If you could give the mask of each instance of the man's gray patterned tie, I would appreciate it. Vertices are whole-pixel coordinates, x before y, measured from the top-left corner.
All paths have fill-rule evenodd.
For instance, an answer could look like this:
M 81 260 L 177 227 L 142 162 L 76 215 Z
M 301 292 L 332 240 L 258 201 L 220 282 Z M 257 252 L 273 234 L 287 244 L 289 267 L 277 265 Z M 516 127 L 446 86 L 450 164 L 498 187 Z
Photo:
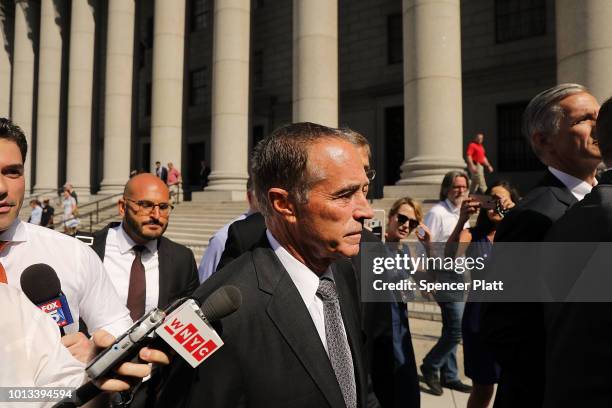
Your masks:
M 343 332 L 343 327 L 340 306 L 334 282 L 327 278 L 321 278 L 317 291 L 317 295 L 323 300 L 324 309 L 325 331 L 329 358 L 337 379 L 347 408 L 357 408 L 356 395 L 356 387 L 352 356 L 348 341 Z

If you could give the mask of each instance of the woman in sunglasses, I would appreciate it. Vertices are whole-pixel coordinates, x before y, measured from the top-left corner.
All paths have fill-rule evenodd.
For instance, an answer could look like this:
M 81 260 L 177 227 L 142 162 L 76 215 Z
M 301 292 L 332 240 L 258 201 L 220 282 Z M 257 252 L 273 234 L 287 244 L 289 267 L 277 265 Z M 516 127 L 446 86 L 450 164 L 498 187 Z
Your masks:
M 409 236 L 414 230 L 416 238 L 420 241 L 427 247 L 429 244 L 431 234 L 426 226 L 422 223 L 423 217 L 420 203 L 409 197 L 403 197 L 394 202 L 389 212 L 387 229 L 385 242 L 397 242 L 408 239 Z
M 376 357 L 373 361 L 373 383 L 382 385 L 374 386 L 382 394 L 379 398 L 382 406 L 408 406 L 410 402 L 418 401 L 419 391 L 419 383 L 409 324 L 406 302 L 415 297 L 413 293 L 402 293 L 401 297 L 389 302 L 386 309 L 382 304 L 377 315 L 385 329 L 374 340 L 373 346 Z M 428 229 L 422 222 L 423 217 L 420 204 L 407 196 L 394 202 L 388 214 L 388 222 L 385 240 L 387 244 L 393 243 L 386 246 L 390 256 L 396 253 L 410 254 L 408 248 L 400 244 L 407 239 L 413 231 L 417 239 L 422 242 L 424 247 L 428 249 L 431 236 Z M 394 279 L 406 279 L 406 275 L 399 273 Z M 390 321 L 391 325 L 390 332 L 385 325 Z M 391 369 L 386 365 L 390 362 L 393 364 Z M 390 314 L 390 319 L 387 317 L 386 313 Z M 417 395 L 412 399 L 410 395 Z
M 491 251 L 497 227 L 500 223 L 509 209 L 515 206 L 519 199 L 518 192 L 506 181 L 496 181 L 485 193 L 495 201 L 494 208 L 481 208 L 474 227 L 466 229 L 462 228 L 470 217 L 477 212 L 482 204 L 479 200 L 469 198 L 463 201 L 457 226 L 447 241 L 445 254 L 456 257 L 463 256 L 474 258 L 488 256 Z M 494 386 L 499 380 L 500 372 L 499 366 L 495 361 L 491 352 L 481 338 L 479 325 L 481 305 L 476 302 L 467 302 L 464 311 L 462 325 L 465 375 L 473 380 L 473 388 L 468 401 L 468 408 L 487 408 L 493 396 Z

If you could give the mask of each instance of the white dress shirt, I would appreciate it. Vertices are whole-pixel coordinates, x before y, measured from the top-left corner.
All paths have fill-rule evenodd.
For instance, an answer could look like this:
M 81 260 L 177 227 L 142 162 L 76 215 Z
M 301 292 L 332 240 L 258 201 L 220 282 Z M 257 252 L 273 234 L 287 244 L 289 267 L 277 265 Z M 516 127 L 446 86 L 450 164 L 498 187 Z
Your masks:
M 451 234 L 459 221 L 460 211 L 460 206 L 458 207 L 454 206 L 450 200 L 446 199 L 435 204 L 426 215 L 424 219 L 424 224 L 427 226 L 431 233 L 431 243 L 446 243 Z M 469 228 L 469 222 L 465 222 L 464 228 Z
M 133 247 L 137 245 L 125 231 L 122 223 L 114 228 L 109 228 L 105 246 L 104 266 L 116 290 L 123 305 L 127 304 L 130 276 L 132 264 L 135 258 Z M 157 246 L 157 240 L 152 240 L 145 245 L 146 249 L 142 253 L 141 260 L 145 269 L 146 288 L 145 307 L 145 313 L 158 306 L 159 292 L 159 262 Z
M 0 260 L 6 271 L 9 285 L 20 288 L 20 278 L 23 271 L 30 265 L 41 263 L 51 266 L 57 274 L 61 284 L 61 288 L 67 299 L 74 323 L 64 327 L 66 333 L 74 333 L 78 331 L 78 321 L 81 316 L 92 334 L 97 329 L 103 329 L 116 336 L 127 330 L 132 323 L 128 310 L 120 300 L 99 258 L 92 249 L 79 240 L 51 229 L 15 220 L 11 227 L 0 234 L 0 241 L 11 241 L 0 253 Z
M 4 284 L 0 284 L 0 327 L 0 360 L 1 364 L 0 375 L 0 387 L 66 387 L 75 388 L 81 385 L 86 378 L 83 364 L 76 360 L 62 344 L 58 327 L 51 317 L 47 316 L 30 302 L 22 291 Z M 0 403 L 2 407 L 31 407 L 52 406 L 54 402 L 44 403 L 11 403 L 5 401 Z
M 594 184 L 592 185 L 585 181 L 549 166 L 548 168 L 550 172 L 564 184 L 570 191 L 573 196 L 580 202 L 585 196 L 591 192 L 592 188 L 598 184 L 597 180 L 594 178 Z
M 251 212 L 246 212 L 226 224 L 213 235 L 209 240 L 209 244 L 202 257 L 198 269 L 199 280 L 201 284 L 215 272 L 223 254 L 228 236 L 229 227 L 235 222 L 246 218 Z
M 329 354 L 327 347 L 323 306 L 323 302 L 321 298 L 316 295 L 320 279 L 315 273 L 294 257 L 283 247 L 276 240 L 269 230 L 266 230 L 266 234 L 271 246 L 281 263 L 288 273 L 291 279 L 297 288 L 303 301 L 307 308 L 318 333 L 325 350 Z M 333 275 L 329 266 L 322 276 L 328 276 L 333 282 Z M 347 338 L 346 331 L 342 321 L 342 329 L 344 337 Z

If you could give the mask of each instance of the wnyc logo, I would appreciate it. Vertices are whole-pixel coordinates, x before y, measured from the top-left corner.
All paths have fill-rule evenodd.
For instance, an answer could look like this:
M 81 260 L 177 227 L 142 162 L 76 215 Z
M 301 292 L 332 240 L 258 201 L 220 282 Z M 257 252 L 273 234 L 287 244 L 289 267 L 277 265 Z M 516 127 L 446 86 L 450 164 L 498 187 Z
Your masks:
M 52 317 L 59 327 L 63 327 L 67 325 L 73 323 L 66 316 L 63 310 L 62 305 L 60 298 L 57 298 L 42 304 L 39 304 L 38 307 L 44 312 Z
M 169 315 L 163 325 L 156 329 L 156 333 L 166 341 L 171 346 L 188 362 L 194 367 L 198 365 L 224 344 L 216 332 L 207 324 L 202 319 L 189 305 L 183 305 L 180 309 Z

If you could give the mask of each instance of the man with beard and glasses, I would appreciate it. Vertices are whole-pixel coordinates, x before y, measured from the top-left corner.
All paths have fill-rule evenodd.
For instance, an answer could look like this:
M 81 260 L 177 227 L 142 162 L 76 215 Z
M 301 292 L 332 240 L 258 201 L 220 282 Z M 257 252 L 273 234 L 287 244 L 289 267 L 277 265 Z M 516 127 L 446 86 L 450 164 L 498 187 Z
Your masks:
M 76 237 L 86 241 L 88 238 L 93 249 L 104 263 L 105 268 L 123 303 L 127 305 L 132 319 L 137 320 L 145 313 L 156 307 L 164 308 L 172 301 L 193 292 L 199 283 L 197 269 L 193 253 L 189 249 L 162 236 L 167 228 L 172 207 L 167 186 L 161 179 L 149 173 L 142 173 L 131 178 L 125 186 L 123 196 L 118 202 L 119 214 L 123 217 L 122 221 L 113 223 L 89 237 L 83 234 Z

